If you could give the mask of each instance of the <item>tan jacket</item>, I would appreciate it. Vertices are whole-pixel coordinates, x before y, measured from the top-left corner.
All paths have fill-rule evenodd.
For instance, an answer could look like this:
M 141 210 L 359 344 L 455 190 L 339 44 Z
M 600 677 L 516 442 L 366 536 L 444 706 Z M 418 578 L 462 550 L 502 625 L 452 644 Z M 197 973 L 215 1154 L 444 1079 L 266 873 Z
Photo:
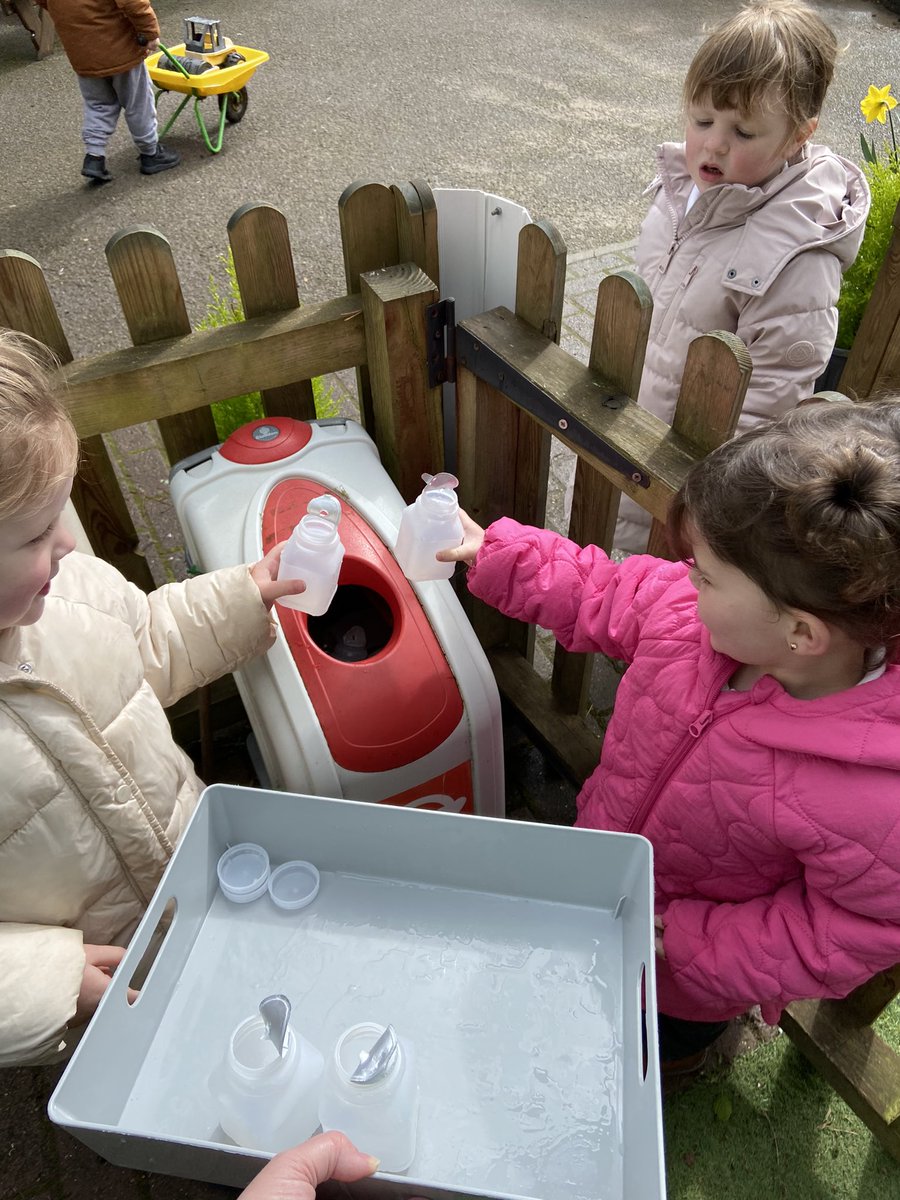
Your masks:
M 156 15 L 148 0 L 35 0 L 39 5 L 49 11 L 63 47 L 74 71 L 81 76 L 107 76 L 128 71 L 145 59 L 145 44 L 158 38 L 160 31 Z M 144 46 L 137 41 L 139 35 L 146 39 Z
M 163 707 L 267 648 L 272 639 L 272 624 L 246 567 L 229 568 L 144 595 L 105 561 L 75 552 L 64 559 L 39 622 L 0 633 L 0 1066 L 52 1060 L 65 1050 L 66 1026 L 74 1013 L 84 967 L 83 943 L 126 945 L 159 880 L 202 788 L 188 757 L 174 743 Z
M 777 417 L 811 394 L 832 350 L 837 326 L 836 302 L 843 272 L 854 261 L 863 235 L 870 202 L 868 183 L 858 167 L 821 146 L 806 146 L 777 176 L 759 188 L 725 184 L 707 189 L 685 213 L 692 186 L 681 144 L 667 143 L 657 153 L 657 177 L 648 189 L 653 201 L 641 229 L 636 251 L 637 268 L 653 296 L 653 313 L 638 403 L 668 423 L 672 421 L 689 342 L 701 334 L 721 329 L 739 335 L 751 354 L 753 371 L 738 427 L 743 430 L 763 420 Z M 621 518 L 614 545 L 631 551 L 644 548 L 649 519 L 628 526 Z M 624 498 L 620 510 L 624 518 L 642 512 Z

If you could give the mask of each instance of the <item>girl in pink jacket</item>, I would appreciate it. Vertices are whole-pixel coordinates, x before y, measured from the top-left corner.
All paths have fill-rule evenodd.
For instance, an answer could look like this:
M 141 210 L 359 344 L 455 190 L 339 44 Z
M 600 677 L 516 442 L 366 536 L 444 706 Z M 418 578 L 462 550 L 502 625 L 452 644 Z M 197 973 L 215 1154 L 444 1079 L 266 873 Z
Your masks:
M 728 1019 L 759 1003 L 769 1023 L 795 998 L 841 997 L 900 957 L 900 402 L 855 404 L 808 404 L 725 444 L 693 468 L 670 509 L 669 533 L 681 561 L 669 562 L 641 554 L 613 564 L 602 550 L 502 518 L 485 532 L 467 518 L 464 545 L 438 557 L 470 562 L 469 591 L 515 618 L 549 628 L 570 651 L 604 653 L 631 664 L 622 679 L 598 767 L 578 795 L 578 826 L 643 834 L 654 848 L 662 1059 L 677 1060 L 713 1041 Z
M 834 34 L 818 15 L 795 0 L 754 0 L 706 38 L 692 62 L 684 84 L 685 142 L 662 144 L 656 155 L 656 177 L 647 190 L 652 200 L 635 248 L 637 269 L 652 293 L 653 312 L 638 403 L 671 424 L 691 340 L 716 329 L 738 334 L 749 350 L 753 369 L 739 424 L 741 430 L 781 414 L 812 393 L 833 348 L 837 326 L 836 303 L 843 273 L 854 261 L 863 235 L 870 199 L 865 177 L 855 164 L 810 141 L 833 74 L 837 49 Z M 623 498 L 615 545 L 625 551 L 645 549 L 650 518 L 637 506 Z

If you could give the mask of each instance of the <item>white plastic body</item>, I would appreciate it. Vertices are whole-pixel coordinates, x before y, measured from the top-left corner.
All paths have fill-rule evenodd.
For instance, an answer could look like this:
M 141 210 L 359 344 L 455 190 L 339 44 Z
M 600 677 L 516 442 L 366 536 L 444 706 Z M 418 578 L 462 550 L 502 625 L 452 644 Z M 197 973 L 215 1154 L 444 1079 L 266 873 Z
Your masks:
M 457 498 L 450 489 L 426 489 L 404 510 L 398 534 L 395 553 L 398 563 L 408 579 L 413 582 L 451 578 L 456 563 L 438 561 L 435 556 L 438 551 L 458 547 L 463 539 L 463 530 L 459 515 Z
M 261 1016 L 253 1016 L 242 1022 L 233 1032 L 222 1061 L 210 1076 L 210 1087 L 222 1130 L 240 1147 L 274 1153 L 295 1145 L 309 1137 L 318 1126 L 318 1103 L 324 1067 L 323 1055 L 309 1042 L 289 1027 L 281 1057 L 265 1033 L 265 1022 Z
M 313 616 L 323 615 L 327 610 L 336 592 L 344 548 L 337 530 L 331 521 L 308 514 L 301 519 L 283 550 L 278 575 L 278 580 L 303 579 L 307 589 L 298 595 L 283 597 L 278 603 Z
M 498 689 L 487 658 L 449 582 L 431 581 L 411 585 L 454 675 L 465 708 L 460 723 L 444 742 L 420 760 L 394 769 L 361 773 L 341 766 L 334 761 L 314 707 L 280 628 L 269 653 L 242 666 L 234 676 L 257 740 L 269 784 L 279 790 L 380 801 L 432 779 L 463 761 L 471 761 L 476 813 L 488 816 L 504 816 L 502 728 Z M 262 515 L 269 493 L 282 481 L 300 476 L 319 484 L 352 506 L 392 551 L 406 504 L 381 463 L 374 443 L 357 422 L 312 423 L 312 437 L 302 450 L 277 462 L 247 465 L 227 460 L 215 449 L 204 462 L 176 472 L 169 487 L 193 562 L 204 571 L 259 560 L 262 556 Z M 442 798 L 450 811 L 458 797 Z
M 398 1049 L 384 1075 L 367 1083 L 355 1083 L 350 1078 L 360 1061 L 360 1052 L 370 1049 L 384 1031 L 385 1025 L 363 1022 L 351 1027 L 339 1038 L 324 1074 L 319 1105 L 319 1118 L 324 1132 L 338 1130 L 344 1132 L 358 1149 L 379 1159 L 381 1172 L 397 1174 L 407 1170 L 415 1157 L 419 1102 L 419 1095 L 412 1044 L 403 1038 L 398 1038 Z

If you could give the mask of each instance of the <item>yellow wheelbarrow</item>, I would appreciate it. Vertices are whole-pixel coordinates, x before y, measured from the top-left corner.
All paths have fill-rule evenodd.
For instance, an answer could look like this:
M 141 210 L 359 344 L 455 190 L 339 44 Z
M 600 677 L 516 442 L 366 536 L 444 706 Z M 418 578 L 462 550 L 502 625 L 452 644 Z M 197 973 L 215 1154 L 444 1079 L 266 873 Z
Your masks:
M 221 41 L 216 30 L 215 41 L 191 40 L 171 48 L 162 46 L 159 52 L 148 56 L 146 64 L 155 89 L 155 103 L 166 92 L 182 93 L 184 97 L 160 132 L 160 137 L 165 136 L 193 97 L 195 118 L 207 148 L 214 155 L 221 150 L 226 122 L 234 125 L 243 119 L 248 106 L 247 83 L 258 67 L 270 59 L 266 52 Z M 219 109 L 218 126 L 212 140 L 200 110 L 200 101 L 211 96 L 217 99 Z M 199 54 L 196 47 L 204 48 Z

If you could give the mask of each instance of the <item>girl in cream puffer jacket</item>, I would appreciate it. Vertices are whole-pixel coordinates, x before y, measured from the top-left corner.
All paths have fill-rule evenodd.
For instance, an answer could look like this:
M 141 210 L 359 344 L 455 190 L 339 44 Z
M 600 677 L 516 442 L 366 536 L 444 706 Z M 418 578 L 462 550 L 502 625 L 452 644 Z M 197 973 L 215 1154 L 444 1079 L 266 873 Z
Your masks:
M 70 1050 L 78 1027 L 92 1015 L 195 806 L 201 786 L 189 759 L 174 742 L 163 707 L 266 650 L 274 635 L 268 612 L 274 600 L 303 589 L 302 581 L 277 582 L 280 544 L 255 565 L 230 568 L 144 594 L 100 558 L 72 553 L 74 542 L 62 519 L 79 453 L 74 428 L 57 394 L 46 351 L 28 339 L 0 329 L 0 1066 L 49 1061 Z

